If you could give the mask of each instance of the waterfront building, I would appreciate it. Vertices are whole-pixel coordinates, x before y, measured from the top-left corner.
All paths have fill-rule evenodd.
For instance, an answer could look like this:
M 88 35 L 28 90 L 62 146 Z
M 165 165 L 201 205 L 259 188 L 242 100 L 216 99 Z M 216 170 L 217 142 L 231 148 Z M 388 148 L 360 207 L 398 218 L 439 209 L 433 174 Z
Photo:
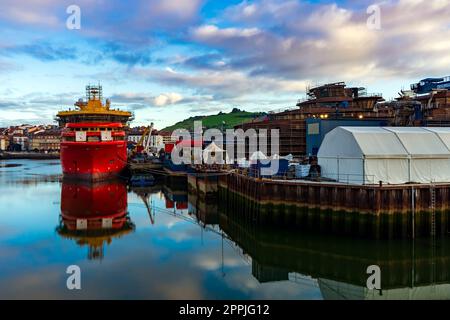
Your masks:
M 136 127 L 130 129 L 127 136 L 127 141 L 131 142 L 133 144 L 137 144 L 140 140 L 141 139 L 145 128 L 143 127 Z M 144 138 L 145 140 L 146 140 L 146 138 Z M 145 143 L 146 141 L 144 141 L 144 142 Z
M 60 130 L 42 130 L 30 135 L 30 140 L 29 147 L 30 151 L 42 152 L 43 151 L 60 151 L 61 134 Z
M 173 139 L 172 136 L 172 132 L 164 131 L 159 131 L 158 134 L 159 135 L 162 137 L 162 141 L 164 145 L 169 144 L 174 144 L 176 141 L 176 139 Z
M 39 132 L 41 132 L 47 129 L 46 128 L 45 126 L 36 126 L 34 127 L 33 127 L 26 129 L 26 133 L 28 136 L 33 135 Z
M 17 133 L 15 133 L 12 137 L 11 141 L 12 143 L 12 147 L 14 151 L 28 151 L 29 145 L 29 139 L 26 135 Z
M 19 127 L 11 127 L 10 126 L 9 131 L 11 134 L 12 135 L 23 135 L 25 134 L 25 130 Z
M 8 150 L 9 144 L 9 137 L 6 135 L 0 135 L 0 151 L 4 151 Z

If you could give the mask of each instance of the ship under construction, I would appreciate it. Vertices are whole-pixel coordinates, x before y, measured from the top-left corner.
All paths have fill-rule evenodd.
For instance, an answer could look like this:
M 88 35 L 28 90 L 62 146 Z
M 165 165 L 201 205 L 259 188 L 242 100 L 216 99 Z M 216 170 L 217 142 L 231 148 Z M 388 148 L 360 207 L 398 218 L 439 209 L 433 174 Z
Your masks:
M 271 112 L 250 122 L 238 125 L 235 129 L 241 128 L 245 131 L 249 129 L 268 129 L 279 129 L 279 154 L 284 156 L 290 154 L 296 157 L 308 156 L 307 139 L 308 133 L 314 132 L 314 121 L 333 121 L 337 124 L 346 125 L 350 122 L 355 126 L 372 121 L 374 125 L 391 126 L 450 126 L 450 77 L 445 78 L 432 78 L 424 79 L 420 83 L 411 85 L 411 90 L 400 92 L 398 98 L 391 101 L 385 101 L 380 93 L 368 93 L 365 87 L 347 87 L 345 82 L 330 83 L 313 87 L 307 89 L 307 98 L 298 101 L 295 107 L 277 111 Z M 267 141 L 271 146 L 270 134 Z M 245 151 L 249 151 L 248 144 Z

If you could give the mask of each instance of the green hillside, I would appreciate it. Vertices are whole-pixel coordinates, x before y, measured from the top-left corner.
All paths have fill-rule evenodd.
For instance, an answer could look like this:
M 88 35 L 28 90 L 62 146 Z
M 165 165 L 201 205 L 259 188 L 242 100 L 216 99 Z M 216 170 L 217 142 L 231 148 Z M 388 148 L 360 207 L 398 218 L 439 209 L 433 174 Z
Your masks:
M 171 131 L 182 128 L 187 130 L 192 131 L 194 126 L 194 121 L 202 121 L 203 126 L 207 129 L 213 128 L 224 129 L 228 129 L 232 128 L 236 125 L 243 123 L 248 122 L 257 117 L 264 115 L 266 113 L 258 113 L 243 111 L 235 108 L 229 113 L 224 113 L 220 112 L 219 114 L 206 116 L 197 116 L 186 119 L 166 128 L 162 129 L 162 131 Z

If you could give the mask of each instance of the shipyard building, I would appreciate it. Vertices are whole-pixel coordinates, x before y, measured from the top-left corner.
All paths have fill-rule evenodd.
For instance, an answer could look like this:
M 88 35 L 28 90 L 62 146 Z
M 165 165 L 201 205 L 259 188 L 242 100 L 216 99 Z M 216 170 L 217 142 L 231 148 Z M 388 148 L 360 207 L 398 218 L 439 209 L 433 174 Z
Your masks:
M 326 135 L 318 154 L 318 162 L 321 167 L 322 178 L 344 183 L 357 184 L 394 184 L 417 183 L 441 183 L 450 181 L 450 128 L 414 127 L 338 127 Z

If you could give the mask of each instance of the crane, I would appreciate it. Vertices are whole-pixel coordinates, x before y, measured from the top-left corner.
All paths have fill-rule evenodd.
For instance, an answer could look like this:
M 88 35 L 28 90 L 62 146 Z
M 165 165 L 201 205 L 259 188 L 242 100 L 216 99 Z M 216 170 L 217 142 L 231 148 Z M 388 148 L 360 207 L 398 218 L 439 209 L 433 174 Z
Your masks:
M 146 127 L 141 137 L 136 145 L 133 149 L 131 153 L 132 156 L 142 152 L 149 153 L 150 149 L 151 137 L 154 125 L 153 121 L 150 125 L 151 126 Z M 147 137 L 147 140 L 144 139 Z
M 144 151 L 145 152 L 148 154 L 150 151 L 151 138 L 154 125 L 153 123 L 153 121 L 148 129 L 148 136 L 145 144 Z M 146 134 L 142 135 L 145 136 L 145 135 Z

